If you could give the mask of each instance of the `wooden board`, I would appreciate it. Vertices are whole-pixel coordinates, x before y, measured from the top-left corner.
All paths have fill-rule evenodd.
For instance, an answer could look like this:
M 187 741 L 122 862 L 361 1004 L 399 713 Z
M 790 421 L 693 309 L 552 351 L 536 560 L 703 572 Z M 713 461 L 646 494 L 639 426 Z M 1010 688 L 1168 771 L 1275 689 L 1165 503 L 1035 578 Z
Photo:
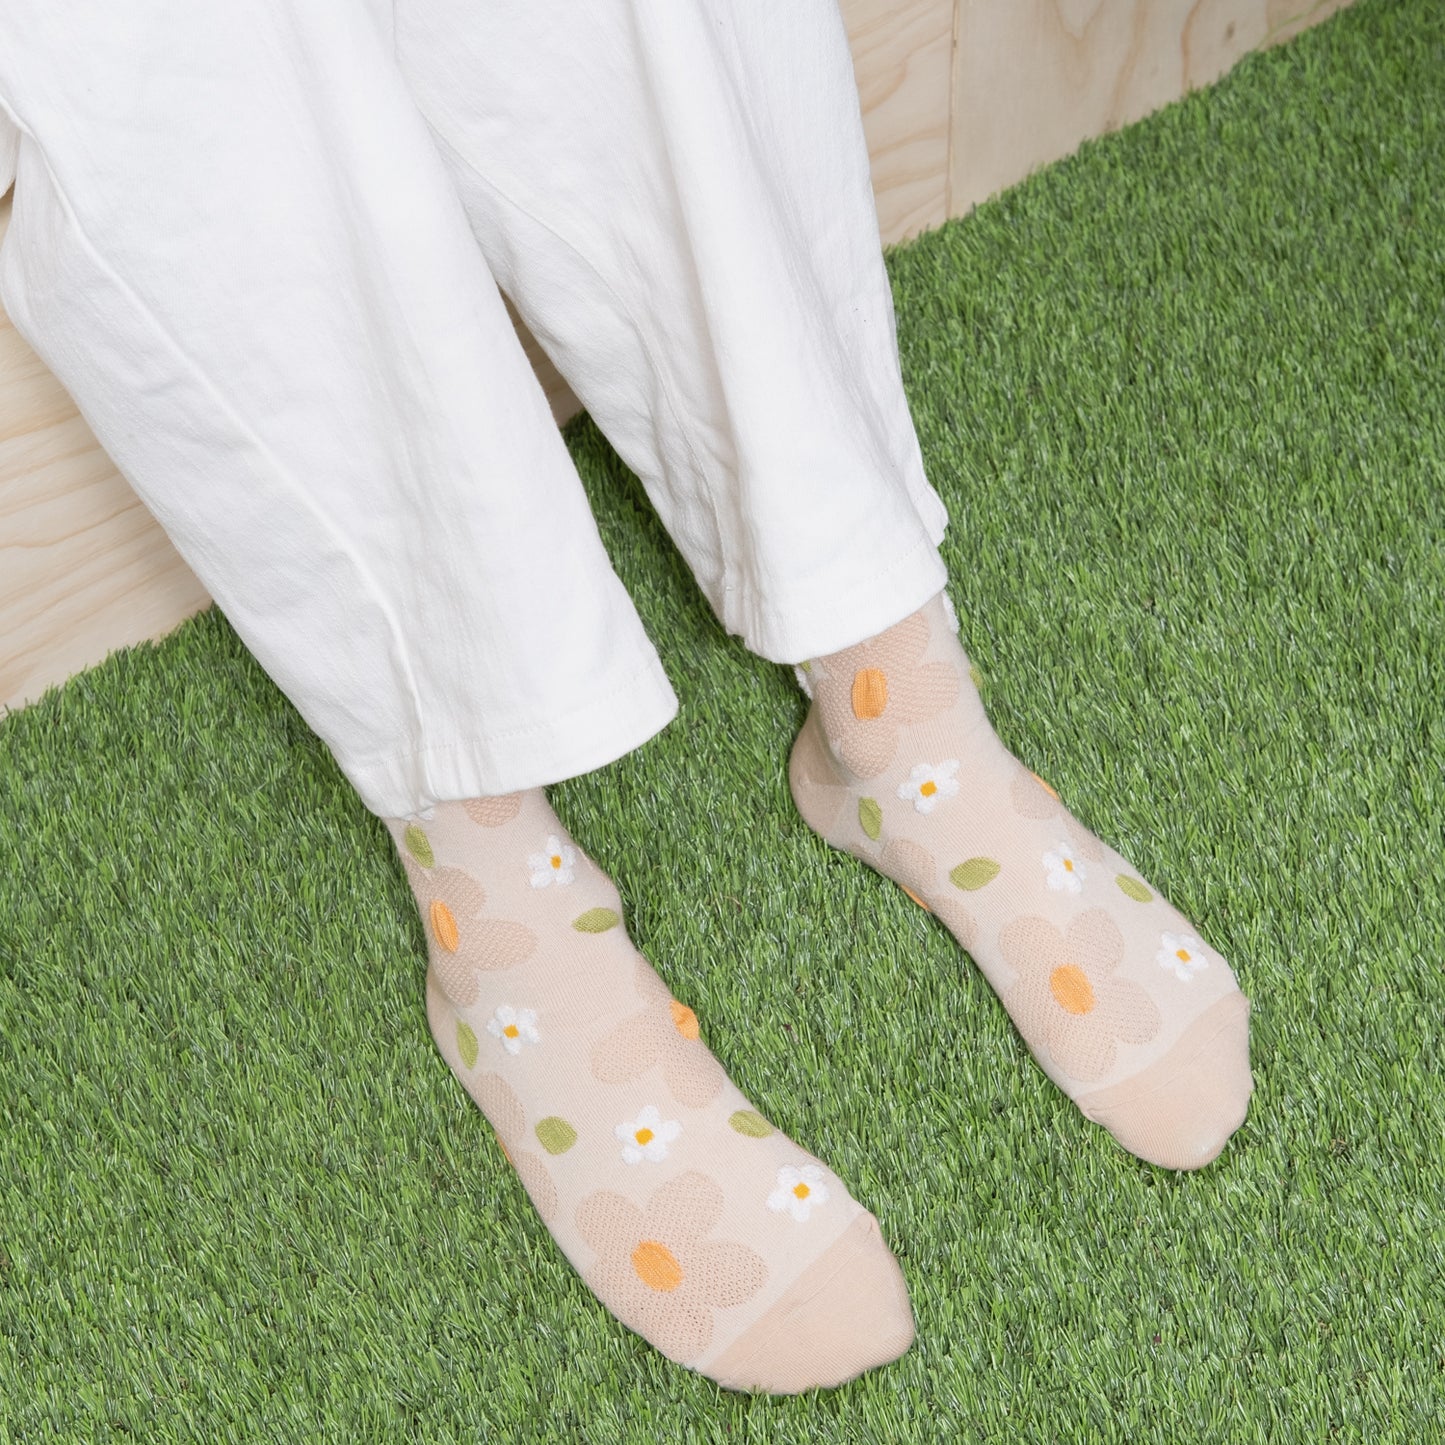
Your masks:
M 1049 162 L 1071 153 L 1085 139 L 1116 129 L 1221 76 L 1247 53 L 1286 38 L 1342 8 L 1349 0 L 958 0 L 951 142 L 949 216 L 959 215 Z
M 899 243 L 941 223 L 949 217 L 948 168 L 953 49 L 954 5 L 948 0 L 843 0 L 841 8 L 852 50 L 883 244 Z

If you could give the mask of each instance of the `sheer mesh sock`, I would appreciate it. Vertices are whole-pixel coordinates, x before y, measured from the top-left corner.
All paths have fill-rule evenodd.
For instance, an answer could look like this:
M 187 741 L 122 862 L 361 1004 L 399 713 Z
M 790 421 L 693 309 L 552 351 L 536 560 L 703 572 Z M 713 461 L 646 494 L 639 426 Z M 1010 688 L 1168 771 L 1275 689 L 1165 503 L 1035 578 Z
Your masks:
M 1053 790 L 1002 746 L 985 714 L 943 593 L 919 611 L 874 639 L 803 664 L 799 675 L 814 701 L 790 758 L 790 785 L 801 815 L 825 840 L 872 865 L 940 919 L 975 959 L 1048 1076 L 1128 1150 L 1164 1167 L 1190 1170 L 1212 1161 L 1244 1117 L 1252 1086 L 1248 1057 L 1248 1003 L 1227 963 L 1201 940 L 1191 924 L 1126 862 L 1073 818 Z
M 445 1060 L 485 1114 L 539 1214 L 571 1262 L 610 1312 L 668 1356 L 735 1389 L 787 1393 L 838 1383 L 906 1351 L 914 1333 L 904 1279 L 875 1222 L 830 1170 L 769 1124 L 740 1093 L 702 1041 L 699 1020 L 670 990 L 628 938 L 615 885 L 571 839 L 540 791 L 440 804 L 426 818 L 386 820 L 418 902 L 428 938 L 427 1009 L 433 1034 Z

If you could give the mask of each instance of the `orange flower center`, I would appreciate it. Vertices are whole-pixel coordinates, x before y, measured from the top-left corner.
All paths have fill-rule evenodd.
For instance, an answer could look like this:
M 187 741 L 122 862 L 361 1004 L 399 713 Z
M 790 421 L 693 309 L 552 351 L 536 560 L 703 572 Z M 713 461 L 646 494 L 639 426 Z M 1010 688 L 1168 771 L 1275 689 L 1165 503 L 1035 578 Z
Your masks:
M 931 797 L 935 795 L 938 790 L 936 782 L 929 780 L 923 783 L 920 788 L 920 793 L 925 797 Z
M 440 945 L 448 952 L 455 952 L 459 944 L 458 928 L 453 915 L 447 905 L 439 898 L 431 903 L 430 914 L 433 931 Z
M 851 693 L 851 703 L 854 714 L 859 720 L 869 720 L 879 717 L 885 710 L 888 700 L 888 690 L 886 678 L 882 671 L 870 668 L 858 670 L 854 676 Z
M 632 1252 L 631 1261 L 634 1270 L 643 1283 L 655 1291 L 670 1292 L 680 1285 L 684 1276 L 683 1271 L 675 1256 L 663 1243 L 653 1240 L 642 1240 Z
M 800 1200 L 806 1199 L 811 1193 L 810 1187 L 806 1183 L 800 1182 L 794 1186 L 792 1193 Z
M 648 1128 L 644 1127 L 639 1129 L 635 1132 L 635 1139 L 639 1145 L 646 1146 L 654 1137 L 654 1131 Z
M 1074 867 L 1073 859 L 1068 858 L 1063 859 L 1063 865 L 1066 871 L 1072 872 Z
M 562 859 L 560 855 L 555 854 L 551 856 L 550 861 L 551 866 L 555 869 L 560 869 L 562 865 Z
M 1095 1006 L 1095 997 L 1087 976 L 1081 968 L 1073 964 L 1066 964 L 1053 970 L 1050 976 L 1050 989 L 1057 1003 L 1070 1014 L 1081 1015 L 1089 1013 Z
M 519 1028 L 514 1024 L 506 1024 L 503 1030 L 504 1035 L 509 1038 L 515 1038 L 519 1036 Z
M 1191 955 L 1185 948 L 1176 949 L 1176 955 L 1182 962 L 1186 962 L 1190 961 Z
M 691 1040 L 699 1038 L 700 1030 L 698 1020 L 693 1010 L 674 999 L 670 1004 L 670 1012 L 675 1029 L 683 1037 Z

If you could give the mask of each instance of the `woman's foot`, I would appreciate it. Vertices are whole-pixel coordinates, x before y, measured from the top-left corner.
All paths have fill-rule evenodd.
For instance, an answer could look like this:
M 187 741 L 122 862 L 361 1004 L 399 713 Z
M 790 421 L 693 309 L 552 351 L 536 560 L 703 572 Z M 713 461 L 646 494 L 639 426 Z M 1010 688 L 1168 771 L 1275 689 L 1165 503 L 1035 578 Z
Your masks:
M 801 815 L 826 841 L 868 862 L 936 914 L 976 960 L 1044 1070 L 1092 1118 L 1132 1152 L 1163 1167 L 1190 1170 L 1212 1161 L 1244 1117 L 1252 1086 L 1248 1057 L 1248 1003 L 1225 960 L 1203 943 L 1188 920 L 1068 813 L 1053 790 L 1003 748 L 985 714 L 943 593 L 918 612 L 871 640 L 804 664 L 800 672 L 814 702 L 792 751 L 789 782 Z
M 871 1216 L 827 1168 L 772 1127 L 737 1090 L 701 1039 L 698 1017 L 676 998 L 627 937 L 616 887 L 571 839 L 539 789 L 503 797 L 439 804 L 425 819 L 386 819 L 416 896 L 428 937 L 427 1010 L 434 1037 L 446 1061 L 486 1115 L 538 1212 L 574 1267 L 613 1314 L 668 1356 L 734 1389 L 787 1393 L 836 1384 L 905 1352 L 913 1337 L 913 1320 L 902 1274 Z

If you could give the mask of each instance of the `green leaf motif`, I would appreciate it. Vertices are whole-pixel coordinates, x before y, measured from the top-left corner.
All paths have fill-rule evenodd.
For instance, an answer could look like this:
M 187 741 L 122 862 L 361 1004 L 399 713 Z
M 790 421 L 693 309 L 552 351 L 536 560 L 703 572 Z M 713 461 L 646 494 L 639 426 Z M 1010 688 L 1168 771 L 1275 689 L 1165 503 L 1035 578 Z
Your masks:
M 456 1033 L 458 1048 L 464 1063 L 469 1070 L 475 1065 L 478 1054 L 478 1040 L 476 1035 L 466 1022 L 458 1019 Z
M 730 1117 L 728 1123 L 733 1130 L 747 1137 L 758 1138 L 766 1137 L 775 1131 L 773 1127 L 756 1111 L 748 1109 L 735 1111 Z
M 882 813 L 879 803 L 871 797 L 865 797 L 860 800 L 858 807 L 859 822 L 865 834 L 872 840 L 877 841 L 881 832 Z
M 982 674 L 976 664 L 970 663 L 969 668 L 969 676 L 976 689 L 981 689 L 983 682 Z
M 1153 896 L 1149 889 L 1140 881 L 1127 875 L 1119 874 L 1116 878 L 1117 885 L 1126 896 L 1140 903 L 1147 903 L 1151 901 Z
M 549 1154 L 559 1155 L 568 1151 L 577 1141 L 577 1132 L 573 1126 L 564 1119 L 557 1116 L 550 1116 L 539 1121 L 535 1127 L 535 1132 L 539 1141 Z
M 404 841 L 408 850 L 424 867 L 431 868 L 435 861 L 433 850 L 427 837 L 421 828 L 411 823 L 405 830 Z
M 1001 864 L 994 859 L 979 856 L 966 860 L 952 869 L 949 875 L 952 882 L 959 888 L 966 891 L 974 891 L 982 888 L 994 879 L 1000 871 Z
M 621 921 L 618 912 L 604 907 L 597 907 L 585 911 L 573 921 L 572 926 L 575 930 L 586 933 L 602 933 L 618 925 Z

